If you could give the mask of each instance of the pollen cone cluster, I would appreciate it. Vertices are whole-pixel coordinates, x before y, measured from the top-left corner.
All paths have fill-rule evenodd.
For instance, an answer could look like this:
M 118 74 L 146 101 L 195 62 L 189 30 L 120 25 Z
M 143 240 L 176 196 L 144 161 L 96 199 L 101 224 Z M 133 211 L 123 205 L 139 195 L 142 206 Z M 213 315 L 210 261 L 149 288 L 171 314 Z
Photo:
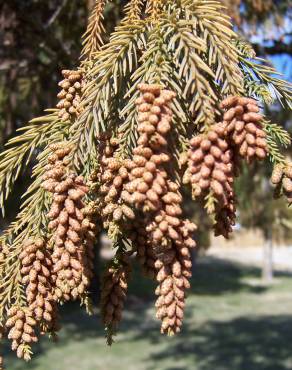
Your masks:
M 150 85 L 142 84 L 138 86 L 143 96 L 137 99 L 136 103 L 138 107 L 138 132 L 139 134 L 138 145 L 133 151 L 134 156 L 131 164 L 130 181 L 125 187 L 124 196 L 129 202 L 145 212 L 152 211 L 158 211 L 161 207 L 161 197 L 166 194 L 167 190 L 167 183 L 166 185 L 167 174 L 164 168 L 165 164 L 169 162 L 170 158 L 167 152 L 167 135 L 171 128 L 172 113 L 169 104 L 175 95 L 172 91 L 162 90 L 160 85 Z
M 159 284 L 156 290 L 156 294 L 158 298 L 156 302 L 157 314 L 157 318 L 162 319 L 161 332 L 170 335 L 172 335 L 179 332 L 182 325 L 185 303 L 185 291 L 190 288 L 191 269 L 192 265 L 191 258 L 191 248 L 194 248 L 196 245 L 192 237 L 192 235 L 196 228 L 194 224 L 188 221 L 182 221 L 180 225 L 177 229 L 179 236 L 177 240 L 173 242 L 172 248 L 164 251 L 158 254 L 155 266 L 158 272 L 157 275 L 157 280 Z
M 55 332 L 57 329 L 57 325 L 56 321 L 57 317 L 57 311 L 56 304 L 53 297 L 53 289 L 51 276 L 52 270 L 52 262 L 51 257 L 47 250 L 43 239 L 37 238 L 38 239 L 24 241 L 23 250 L 20 256 L 22 268 L 21 267 L 22 281 L 26 286 L 26 296 L 29 309 L 33 312 L 36 319 L 41 325 L 44 331 L 48 331 Z
M 262 160 L 266 157 L 267 153 L 266 135 L 263 129 L 263 118 L 259 111 L 258 103 L 254 99 L 243 97 L 232 96 L 223 100 L 220 106 L 225 112 L 223 118 L 226 129 L 226 135 L 236 149 L 237 153 L 249 163 L 256 159 Z
M 137 257 L 144 266 L 146 273 L 152 275 L 155 267 L 159 285 L 156 291 L 158 298 L 156 306 L 158 311 L 157 315 L 162 321 L 162 332 L 170 335 L 178 332 L 182 322 L 185 294 L 185 290 L 190 287 L 188 280 L 191 275 L 191 268 L 190 249 L 196 246 L 191 236 L 196 226 L 190 222 L 182 220 L 182 197 L 179 191 L 179 187 L 172 179 L 172 171 L 169 165 L 171 158 L 168 149 L 168 136 L 172 127 L 172 112 L 170 104 L 175 95 L 172 91 L 164 90 L 158 85 L 152 85 L 140 84 L 139 88 L 142 95 L 136 102 L 138 110 L 138 146 L 134 149 L 129 183 L 124 186 L 131 204 L 138 209 L 141 215 L 137 230 L 132 239 L 137 251 Z
M 145 0 L 116 1 L 102 0 L 85 0 L 93 12 L 83 38 L 83 50 L 76 70 L 62 70 L 56 109 L 47 109 L 43 116 L 30 121 L 0 155 L 0 207 L 2 214 L 22 171 L 33 165 L 31 183 L 24 193 L 19 212 L 0 237 L 0 325 L 13 341 L 12 346 L 19 356 L 28 359 L 31 353 L 29 345 L 37 340 L 36 333 L 54 335 L 58 328 L 57 305 L 78 300 L 90 313 L 95 274 L 99 275 L 95 252 L 103 259 L 110 244 L 114 256 L 100 285 L 101 313 L 110 342 L 120 322 L 128 288 L 132 260 L 137 259 L 145 275 L 156 280 L 156 316 L 160 321 L 162 334 L 173 335 L 181 331 L 187 294 L 191 281 L 196 225 L 185 217 L 183 209 L 200 220 L 199 240 L 211 223 L 205 219 L 205 210 L 210 216 L 216 234 L 228 238 L 235 223 L 236 211 L 235 178 L 248 166 L 269 156 L 272 163 L 283 162 L 271 180 L 292 204 L 292 165 L 286 165 L 280 146 L 288 147 L 291 138 L 284 128 L 265 119 L 256 100 L 244 96 L 256 96 L 259 101 L 268 102 L 275 98 L 285 107 L 291 104 L 290 85 L 283 80 L 273 77 L 275 70 L 258 61 L 251 45 L 236 36 L 222 6 L 222 0 L 189 1 Z M 119 24 L 108 24 L 108 7 L 125 4 Z M 101 225 L 110 243 L 100 243 L 101 251 L 95 250 Z M 246 0 L 258 10 L 265 4 L 277 3 L 270 0 Z M 184 183 L 189 184 L 195 201 L 194 207 L 189 201 L 190 189 L 185 189 Z M 241 0 L 231 0 L 234 10 Z
M 122 159 L 119 155 L 118 149 L 119 145 L 119 140 L 116 138 L 110 138 L 106 137 L 101 139 L 101 143 L 100 148 L 101 154 L 99 179 L 100 187 L 98 193 L 101 200 L 100 205 L 101 213 L 105 228 L 109 228 L 112 223 L 121 223 L 122 221 L 133 220 L 135 217 L 133 210 L 127 205 L 124 198 L 123 187 L 129 180 L 128 164 L 131 161 Z
M 63 70 L 62 74 L 64 78 L 63 80 L 59 82 L 59 86 L 63 89 L 57 94 L 59 101 L 56 108 L 60 109 L 59 116 L 62 121 L 67 121 L 73 119 L 77 117 L 81 111 L 81 104 L 80 106 L 81 98 L 82 78 L 82 74 L 80 71 L 70 70 Z
M 274 169 L 272 175 L 271 179 L 271 183 L 276 186 L 275 195 L 281 194 L 281 190 L 287 199 L 290 204 L 292 203 L 292 163 L 287 163 L 286 165 L 282 164 L 277 164 Z
M 186 176 L 187 181 L 191 183 L 194 198 L 207 194 L 209 190 L 212 190 L 215 196 L 224 204 L 227 202 L 228 194 L 232 189 L 233 179 L 233 154 L 229 147 L 224 135 L 224 126 L 219 123 L 212 127 L 206 134 L 199 135 L 191 139 L 190 144 L 190 148 L 188 156 L 188 170 Z
M 125 189 L 126 197 L 132 205 L 146 215 L 146 221 L 145 228 L 151 239 L 151 244 L 155 247 L 167 246 L 171 240 L 176 240 L 178 237 L 178 233 L 175 228 L 180 225 L 180 217 L 182 214 L 181 203 L 183 198 L 179 192 L 179 186 L 171 180 L 168 171 L 171 158 L 168 152 L 168 134 L 171 130 L 172 112 L 170 108 L 170 102 L 175 96 L 173 92 L 166 90 L 162 90 L 159 85 L 150 85 L 142 84 L 138 86 L 143 96 L 137 99 L 139 125 L 138 130 L 139 136 L 138 141 L 138 145 L 133 151 L 134 155 L 132 161 L 130 175 L 130 182 L 125 185 Z
M 8 318 L 5 326 L 9 329 L 8 338 L 12 340 L 12 350 L 17 352 L 18 358 L 22 358 L 25 360 L 30 360 L 30 345 L 38 341 L 38 339 L 35 333 L 36 321 L 33 317 L 34 316 L 31 310 L 27 308 L 15 306 L 12 306 L 8 312 Z
M 129 260 L 129 256 L 125 253 L 118 255 L 116 263 L 112 264 L 105 273 L 103 279 L 102 285 L 101 304 L 101 310 L 103 321 L 105 325 L 111 332 L 115 332 L 120 321 L 121 321 L 124 304 L 128 287 L 128 281 L 130 276 L 131 268 Z
M 91 266 L 87 264 L 90 259 L 86 247 L 86 240 L 88 239 L 89 231 L 94 231 L 95 226 L 85 214 L 89 212 L 85 207 L 83 200 L 89 189 L 85 186 L 83 178 L 69 172 L 68 167 L 68 155 L 71 149 L 64 143 L 51 145 L 51 149 L 53 153 L 49 158 L 49 164 L 44 178 L 43 187 L 53 194 L 53 202 L 47 218 L 51 219 L 49 227 L 53 232 L 53 237 L 54 249 L 52 254 L 55 289 L 55 296 L 60 300 L 66 301 L 84 296 L 89 285 L 92 274 Z
M 207 133 L 199 135 L 191 139 L 190 144 L 190 149 L 188 155 L 188 167 L 184 179 L 185 183 L 191 182 L 193 197 L 204 197 L 210 193 L 215 199 L 215 231 L 216 235 L 224 235 L 226 238 L 232 230 L 235 220 L 235 196 L 233 186 L 235 174 L 235 166 L 236 160 L 228 142 L 225 138 L 225 133 L 224 124 L 219 123 L 212 126 Z

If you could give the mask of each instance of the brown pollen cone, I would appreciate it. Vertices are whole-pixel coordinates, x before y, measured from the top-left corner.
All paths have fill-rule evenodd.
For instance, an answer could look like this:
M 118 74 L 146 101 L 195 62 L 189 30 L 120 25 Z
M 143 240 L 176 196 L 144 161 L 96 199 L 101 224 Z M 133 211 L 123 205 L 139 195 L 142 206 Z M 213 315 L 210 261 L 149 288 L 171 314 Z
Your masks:
M 180 332 L 183 320 L 185 303 L 185 291 L 190 288 L 191 268 L 192 266 L 190 249 L 195 247 L 196 245 L 192 237 L 192 235 L 197 226 L 188 221 L 183 221 L 178 229 L 179 237 L 173 244 L 173 248 L 169 249 L 158 255 L 155 264 L 158 272 L 157 275 L 157 280 L 159 284 L 156 290 L 156 294 L 158 298 L 155 305 L 157 309 L 156 317 L 162 320 L 161 332 L 165 334 L 172 335 Z
M 68 167 L 68 155 L 71 151 L 65 143 L 50 145 L 53 153 L 49 158 L 49 164 L 44 178 L 43 187 L 53 194 L 53 201 L 48 216 L 51 220 L 48 227 L 53 231 L 53 235 L 54 247 L 52 256 L 56 299 L 66 301 L 84 296 L 89 285 L 92 274 L 91 268 L 88 264 L 89 258 L 87 246 L 89 231 L 95 231 L 95 226 L 87 216 L 88 212 L 84 203 L 84 198 L 88 190 L 82 177 L 69 172 Z M 92 251 L 92 244 L 89 249 Z
M 225 138 L 225 125 L 221 123 L 217 123 L 210 128 L 207 133 L 193 137 L 190 141 L 190 149 L 188 153 L 188 167 L 184 179 L 185 183 L 191 182 L 193 197 L 199 197 L 204 198 L 207 194 L 211 194 L 215 199 L 215 231 L 216 235 L 222 235 L 226 237 L 232 232 L 232 227 L 235 223 L 236 210 L 235 205 L 234 180 L 236 170 L 237 162 L 234 152 L 230 147 L 229 143 Z
M 157 315 L 162 321 L 162 333 L 173 334 L 178 332 L 182 322 L 185 295 L 185 291 L 189 286 L 188 279 L 191 275 L 191 268 L 190 249 L 196 246 L 190 234 L 195 230 L 196 226 L 190 222 L 182 220 L 182 197 L 179 191 L 179 185 L 172 181 L 171 156 L 168 150 L 168 136 L 172 127 L 172 117 L 171 102 L 175 95 L 172 91 L 164 90 L 158 85 L 140 84 L 139 89 L 142 96 L 136 100 L 138 111 L 138 145 L 133 151 L 134 155 L 131 163 L 130 182 L 124 186 L 127 196 L 140 213 L 140 224 L 133 239 L 133 244 L 137 251 L 137 256 L 147 273 L 154 274 L 153 263 L 156 270 L 156 276 L 159 286 L 156 292 L 159 296 L 156 306 L 158 311 Z
M 58 330 L 57 319 L 57 310 L 56 303 L 53 296 L 54 292 L 51 275 L 52 273 L 52 259 L 50 254 L 46 248 L 45 241 L 41 238 L 34 239 L 31 239 L 24 242 L 23 249 L 20 255 L 21 265 L 22 282 L 26 285 L 26 296 L 29 309 L 34 313 L 34 317 L 40 324 L 43 330 L 54 332 Z
M 118 256 L 118 261 L 117 265 L 114 264 L 107 269 L 104 274 L 101 289 L 101 308 L 102 318 L 105 326 L 109 329 L 111 333 L 115 332 L 122 318 L 122 312 L 126 298 L 129 276 L 130 278 L 131 268 L 130 263 L 128 255 L 123 253 Z
M 129 178 L 131 180 L 124 186 L 123 196 L 143 214 L 143 221 L 146 232 L 150 234 L 151 244 L 155 247 L 171 247 L 171 240 L 177 239 L 177 231 L 174 229 L 179 226 L 182 213 L 181 203 L 182 197 L 179 191 L 179 186 L 174 182 L 170 178 L 169 172 L 171 157 L 168 151 L 168 135 L 171 129 L 172 119 L 172 113 L 170 104 L 175 95 L 174 93 L 168 90 L 164 90 L 158 85 L 139 84 L 139 88 L 142 94 L 136 102 L 138 109 L 138 130 L 139 136 L 138 141 L 138 145 L 133 151 L 133 160 L 127 165 L 131 169 Z
M 138 109 L 138 132 L 139 134 L 138 145 L 133 151 L 134 155 L 132 161 L 127 164 L 131 170 L 130 175 L 130 181 L 125 187 L 123 195 L 127 198 L 129 202 L 145 212 L 152 212 L 161 209 L 161 197 L 167 193 L 167 186 L 166 182 L 168 175 L 164 168 L 166 164 L 170 161 L 170 157 L 167 151 L 167 135 L 171 128 L 172 113 L 169 105 L 175 94 L 167 90 L 162 90 L 159 85 L 154 85 L 140 84 L 139 88 L 142 94 L 140 98 L 138 98 L 136 102 Z
M 62 74 L 64 78 L 59 84 L 62 89 L 57 96 L 59 100 L 57 107 L 59 110 L 59 116 L 62 121 L 66 121 L 71 120 L 76 118 L 82 110 L 81 103 L 82 75 L 82 71 L 68 70 L 62 70 Z
M 223 100 L 220 106 L 225 112 L 223 117 L 224 123 L 226 126 L 226 135 L 231 141 L 233 145 L 237 150 L 238 154 L 242 157 L 249 163 L 255 159 L 262 160 L 266 157 L 267 153 L 266 133 L 263 128 L 263 119 L 257 101 L 251 98 L 232 96 Z
M 100 150 L 101 154 L 100 163 L 101 167 L 99 173 L 99 179 L 100 186 L 98 190 L 99 203 L 99 207 L 101 210 L 101 214 L 105 228 L 109 228 L 113 222 L 113 224 L 120 224 L 124 222 L 126 223 L 135 218 L 135 215 L 131 207 L 127 206 L 127 199 L 123 191 L 124 186 L 129 180 L 129 172 L 127 166 L 128 161 L 121 158 L 118 151 L 119 145 L 119 140 L 116 138 L 108 138 L 105 134 L 105 138 L 100 137 Z
M 10 308 L 8 312 L 8 318 L 5 326 L 9 329 L 8 338 L 12 340 L 12 345 L 11 347 L 13 351 L 16 351 L 18 358 L 21 358 L 27 361 L 30 360 L 30 348 L 31 344 L 37 342 L 38 339 L 35 333 L 35 328 L 37 323 L 31 310 L 27 308 L 21 307 L 15 305 Z

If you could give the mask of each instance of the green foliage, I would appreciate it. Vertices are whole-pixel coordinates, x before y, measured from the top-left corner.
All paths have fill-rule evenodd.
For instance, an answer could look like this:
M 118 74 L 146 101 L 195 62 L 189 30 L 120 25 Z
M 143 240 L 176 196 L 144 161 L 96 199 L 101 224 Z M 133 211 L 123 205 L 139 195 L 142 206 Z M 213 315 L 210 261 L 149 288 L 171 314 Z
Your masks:
M 279 145 L 283 146 L 285 148 L 289 147 L 291 144 L 291 138 L 289 133 L 280 126 L 266 121 L 264 127 L 265 131 L 267 135 L 267 142 L 269 150 L 269 154 L 270 160 L 274 163 L 283 163 L 285 162 L 285 158 L 279 149 Z
M 241 39 L 237 39 L 235 44 L 239 52 L 239 58 L 240 66 L 244 74 L 245 82 L 247 89 L 253 94 L 261 98 L 264 102 L 268 104 L 275 100 L 278 100 L 284 108 L 291 109 L 292 107 L 291 103 L 292 97 L 292 84 L 275 76 L 280 75 L 270 64 L 266 59 L 255 57 L 252 47 L 248 43 Z

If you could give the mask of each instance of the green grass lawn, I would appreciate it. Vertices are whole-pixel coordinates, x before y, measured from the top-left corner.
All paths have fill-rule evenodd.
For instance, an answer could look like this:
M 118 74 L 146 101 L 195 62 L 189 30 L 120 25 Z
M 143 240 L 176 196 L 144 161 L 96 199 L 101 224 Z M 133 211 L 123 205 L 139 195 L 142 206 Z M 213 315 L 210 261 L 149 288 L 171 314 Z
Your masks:
M 292 369 L 292 276 L 284 274 L 276 276 L 273 286 L 266 288 L 261 285 L 259 270 L 223 263 L 211 258 L 203 260 L 197 265 L 187 303 L 186 317 L 182 333 L 175 337 L 170 338 L 159 335 L 159 323 L 154 317 L 152 285 L 135 273 L 123 322 L 115 344 L 111 347 L 106 346 L 102 327 L 99 322 L 99 314 L 89 317 L 76 305 L 68 306 L 62 310 L 63 327 L 57 345 L 43 338 L 35 350 L 35 355 L 31 363 L 26 364 L 16 359 L 8 352 L 6 356 L 6 370 L 161 370 L 281 370 Z

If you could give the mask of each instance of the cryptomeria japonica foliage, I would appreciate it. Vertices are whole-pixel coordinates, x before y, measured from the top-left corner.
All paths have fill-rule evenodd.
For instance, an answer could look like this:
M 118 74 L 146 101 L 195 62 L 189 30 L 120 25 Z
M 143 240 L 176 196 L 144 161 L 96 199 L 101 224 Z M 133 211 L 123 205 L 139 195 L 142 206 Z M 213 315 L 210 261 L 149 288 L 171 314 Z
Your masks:
M 209 0 L 201 1 L 180 0 L 172 1 L 130 0 L 126 6 L 124 18 L 104 46 L 103 11 L 107 1 L 97 0 L 85 36 L 80 65 L 75 71 L 63 69 L 57 108 L 48 110 L 45 116 L 34 119 L 10 142 L 0 158 L 1 210 L 22 170 L 38 153 L 30 184 L 18 215 L 1 236 L 0 272 L 0 322 L 2 335 L 9 338 L 18 357 L 28 360 L 31 355 L 31 345 L 43 334 L 55 335 L 58 330 L 58 305 L 71 300 L 79 300 L 89 309 L 88 291 L 93 273 L 94 247 L 100 231 L 105 229 L 113 243 L 115 254 L 104 275 L 101 286 L 101 313 L 110 344 L 121 320 L 133 259 L 137 259 L 145 275 L 157 281 L 157 318 L 161 320 L 161 332 L 172 335 L 181 331 L 187 290 L 190 286 L 191 268 L 191 251 L 196 245 L 194 239 L 197 226 L 184 217 L 182 207 L 184 201 L 181 190 L 183 184 L 190 187 L 194 203 L 199 200 L 213 219 L 215 235 L 229 236 L 236 219 L 236 195 L 234 189 L 235 178 L 241 174 L 241 165 L 269 158 L 276 167 L 271 181 L 276 185 L 277 195 L 285 194 L 291 203 L 292 185 L 291 167 L 280 152 L 279 145 L 290 145 L 290 137 L 281 127 L 269 122 L 261 113 L 261 105 L 277 99 L 286 107 L 291 107 L 291 85 L 275 77 L 275 70 L 256 57 L 251 47 L 237 36 L 219 2 Z

